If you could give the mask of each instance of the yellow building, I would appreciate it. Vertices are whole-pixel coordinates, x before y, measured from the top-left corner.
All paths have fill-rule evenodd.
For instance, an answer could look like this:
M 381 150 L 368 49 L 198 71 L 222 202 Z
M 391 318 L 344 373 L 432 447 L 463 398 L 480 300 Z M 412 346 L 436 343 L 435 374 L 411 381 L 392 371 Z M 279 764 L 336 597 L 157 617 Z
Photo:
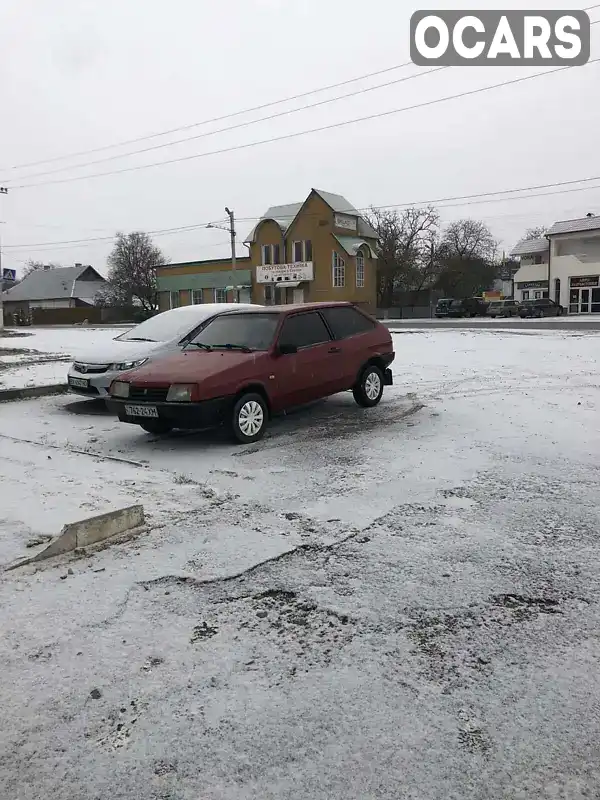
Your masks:
M 157 271 L 161 310 L 192 303 L 232 301 L 234 283 L 238 288 L 238 301 L 265 304 L 282 304 L 338 300 L 351 301 L 374 313 L 376 305 L 377 233 L 347 200 L 341 196 L 313 189 L 304 202 L 269 208 L 245 240 L 250 256 L 237 259 L 235 275 L 232 270 L 231 258 L 166 265 Z

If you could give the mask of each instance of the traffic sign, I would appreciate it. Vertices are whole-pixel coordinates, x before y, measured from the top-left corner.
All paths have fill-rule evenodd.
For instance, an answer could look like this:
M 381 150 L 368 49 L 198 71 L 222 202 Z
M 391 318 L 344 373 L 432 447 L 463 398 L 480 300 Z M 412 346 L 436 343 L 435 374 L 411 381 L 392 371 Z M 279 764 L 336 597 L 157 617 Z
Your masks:
M 4 268 L 2 271 L 2 279 L 8 281 L 16 281 L 16 269 Z

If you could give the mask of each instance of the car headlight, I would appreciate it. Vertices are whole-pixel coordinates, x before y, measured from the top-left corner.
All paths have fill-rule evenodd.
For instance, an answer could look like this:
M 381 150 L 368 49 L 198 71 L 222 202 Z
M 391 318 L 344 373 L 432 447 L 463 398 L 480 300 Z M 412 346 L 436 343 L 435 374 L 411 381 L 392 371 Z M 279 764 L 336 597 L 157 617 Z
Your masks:
M 111 370 L 114 371 L 122 372 L 137 368 L 147 362 L 149 360 L 146 358 L 132 361 L 117 363 L 111 365 Z
M 128 398 L 129 396 L 130 384 L 126 382 L 120 381 L 113 381 L 110 387 L 110 394 L 115 397 Z
M 191 402 L 196 387 L 195 385 L 181 384 L 174 384 L 169 387 L 167 398 L 167 402 Z

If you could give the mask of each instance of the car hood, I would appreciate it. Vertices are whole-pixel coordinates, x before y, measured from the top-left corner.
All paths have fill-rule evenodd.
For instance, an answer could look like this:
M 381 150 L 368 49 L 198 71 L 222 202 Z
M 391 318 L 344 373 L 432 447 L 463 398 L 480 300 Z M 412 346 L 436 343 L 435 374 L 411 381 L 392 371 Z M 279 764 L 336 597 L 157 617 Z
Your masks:
M 125 374 L 125 379 L 133 382 L 137 385 L 165 385 L 175 383 L 198 383 L 244 366 L 251 366 L 258 357 L 265 356 L 264 352 L 245 353 L 237 350 L 232 351 L 220 350 L 209 351 L 188 349 L 179 353 L 155 359 L 151 362 Z
M 88 364 L 108 364 L 139 360 L 148 357 L 149 355 L 166 347 L 166 344 L 162 342 L 141 342 L 112 340 L 97 347 L 84 351 L 74 353 L 75 361 Z

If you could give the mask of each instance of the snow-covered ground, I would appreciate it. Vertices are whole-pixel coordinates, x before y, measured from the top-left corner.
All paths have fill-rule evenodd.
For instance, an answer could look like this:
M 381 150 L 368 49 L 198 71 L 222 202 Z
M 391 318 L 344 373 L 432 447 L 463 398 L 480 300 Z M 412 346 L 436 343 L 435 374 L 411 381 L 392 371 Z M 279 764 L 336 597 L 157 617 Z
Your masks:
M 66 383 L 66 375 L 69 362 L 81 352 L 87 352 L 97 344 L 101 344 L 123 333 L 123 328 L 95 328 L 74 326 L 61 328 L 34 328 L 18 329 L 19 336 L 11 335 L 14 331 L 9 331 L 7 335 L 0 335 L 0 390 Z
M 181 434 L 157 440 L 118 422 L 93 402 L 57 397 L 0 406 L 0 440 L 5 561 L 37 533 L 56 532 L 65 517 L 136 501 L 147 507 L 152 530 L 139 538 L 81 559 L 1 574 L 0 590 L 0 784 L 6 797 L 30 800 L 76 797 L 291 800 L 567 798 L 598 796 L 600 564 L 598 492 L 599 336 L 592 333 L 443 330 L 396 334 L 395 383 L 378 408 L 367 412 L 342 395 L 275 421 L 263 443 L 234 447 L 219 433 Z

